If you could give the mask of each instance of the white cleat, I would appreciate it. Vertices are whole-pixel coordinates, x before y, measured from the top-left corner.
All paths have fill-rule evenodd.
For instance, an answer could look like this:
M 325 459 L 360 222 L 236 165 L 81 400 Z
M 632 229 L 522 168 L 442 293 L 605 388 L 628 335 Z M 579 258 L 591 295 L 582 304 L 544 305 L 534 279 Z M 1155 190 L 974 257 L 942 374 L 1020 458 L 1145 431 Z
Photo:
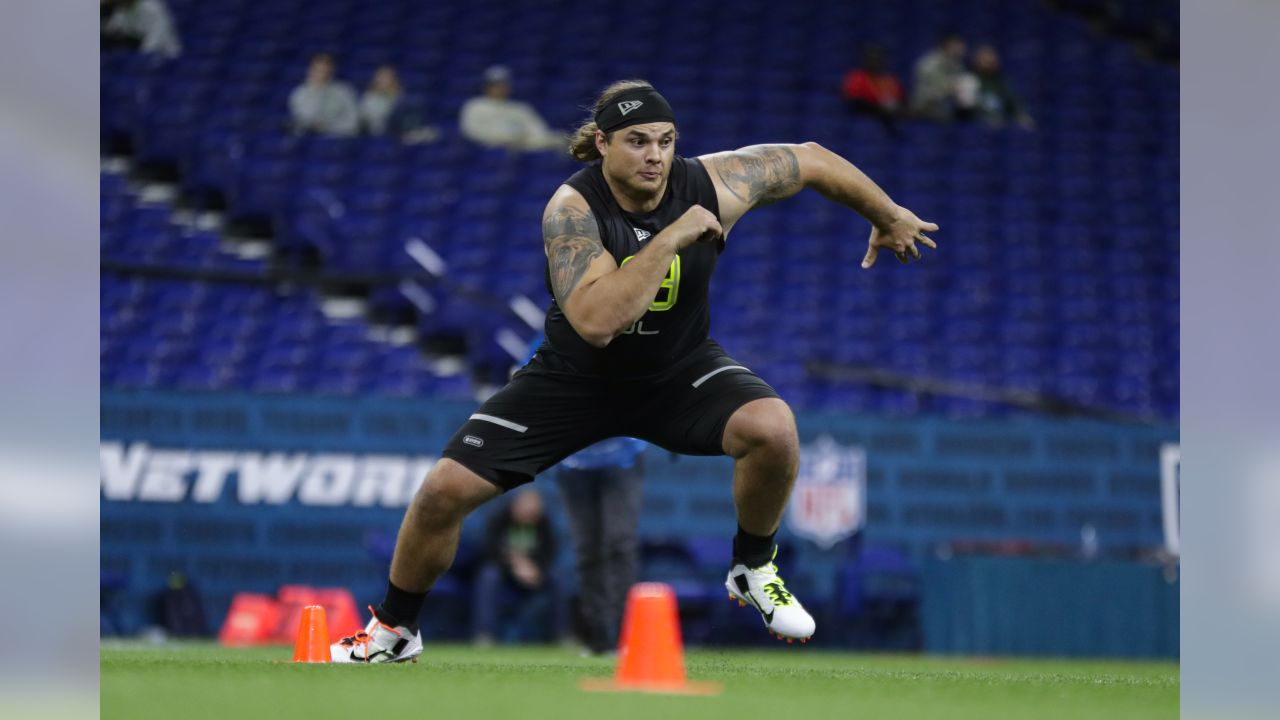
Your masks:
M 736 564 L 729 573 L 725 583 L 731 600 L 736 600 L 740 606 L 751 605 L 759 611 L 770 634 L 791 644 L 795 639 L 804 644 L 814 633 L 816 626 L 814 619 L 784 585 L 772 561 L 756 568 L 749 568 L 742 564 Z M 772 558 L 776 558 L 777 550 L 776 545 Z
M 420 632 L 411 630 L 404 626 L 393 627 L 381 623 L 375 615 L 365 629 L 352 636 L 346 637 L 331 645 L 331 660 L 335 663 L 392 663 L 414 660 L 422 653 L 423 647 Z

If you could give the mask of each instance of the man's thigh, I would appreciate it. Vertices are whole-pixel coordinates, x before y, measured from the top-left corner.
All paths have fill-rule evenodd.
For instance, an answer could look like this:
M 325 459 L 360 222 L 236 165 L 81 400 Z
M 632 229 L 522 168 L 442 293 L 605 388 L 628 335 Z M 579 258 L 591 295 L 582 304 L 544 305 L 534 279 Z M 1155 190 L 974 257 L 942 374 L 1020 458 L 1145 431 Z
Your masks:
M 516 375 L 510 383 L 484 403 L 454 434 L 442 454 L 506 490 L 531 481 L 534 476 L 571 454 L 605 437 L 613 430 L 615 413 L 603 385 L 571 377 L 525 370 Z
M 779 397 L 776 391 L 752 371 L 728 355 L 715 342 L 709 341 L 693 359 L 653 388 L 651 397 L 629 424 L 629 435 L 649 441 L 673 452 L 691 455 L 722 455 L 724 431 L 733 413 L 747 403 L 757 399 Z

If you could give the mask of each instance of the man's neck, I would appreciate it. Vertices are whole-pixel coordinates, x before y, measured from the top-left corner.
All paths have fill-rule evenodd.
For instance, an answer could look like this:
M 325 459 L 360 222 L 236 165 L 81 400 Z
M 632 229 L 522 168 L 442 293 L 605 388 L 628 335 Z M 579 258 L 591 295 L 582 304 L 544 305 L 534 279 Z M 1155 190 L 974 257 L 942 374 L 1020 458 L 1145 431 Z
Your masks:
M 664 195 L 669 177 L 665 180 L 656 192 L 652 194 L 634 195 L 626 193 L 626 189 L 612 179 L 609 174 L 605 171 L 604 178 L 615 199 L 624 211 L 635 214 L 645 214 L 651 212 L 658 207 Z

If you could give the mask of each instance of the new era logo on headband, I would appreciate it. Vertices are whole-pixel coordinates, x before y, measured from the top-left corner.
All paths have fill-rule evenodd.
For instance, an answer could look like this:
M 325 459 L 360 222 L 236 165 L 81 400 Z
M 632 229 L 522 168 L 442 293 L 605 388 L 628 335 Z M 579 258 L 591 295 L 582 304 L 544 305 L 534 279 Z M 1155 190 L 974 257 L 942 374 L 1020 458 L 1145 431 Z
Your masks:
M 673 113 L 667 101 L 651 87 L 639 87 L 629 89 L 609 100 L 594 116 L 598 129 L 606 133 L 637 124 L 663 122 L 675 123 Z

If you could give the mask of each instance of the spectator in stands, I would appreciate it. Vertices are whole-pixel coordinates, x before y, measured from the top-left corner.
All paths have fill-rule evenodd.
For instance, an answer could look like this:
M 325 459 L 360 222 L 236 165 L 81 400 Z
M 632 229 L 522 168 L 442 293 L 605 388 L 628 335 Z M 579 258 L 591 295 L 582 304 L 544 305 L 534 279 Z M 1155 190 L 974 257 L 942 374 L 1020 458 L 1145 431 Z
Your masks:
M 1033 129 L 1034 121 L 1010 86 L 1001 69 L 999 56 L 995 48 L 989 45 L 981 45 L 975 51 L 973 57 L 973 75 L 977 81 L 976 101 L 973 112 L 974 118 L 993 126 L 1000 126 L 1007 122 L 1015 122 L 1025 129 Z
M 504 147 L 514 150 L 533 150 L 560 149 L 567 146 L 567 138 L 551 131 L 543 120 L 529 104 L 511 99 L 510 71 L 502 65 L 495 65 L 484 71 L 484 94 L 467 100 L 460 111 L 460 128 L 463 135 L 476 143 L 494 147 Z
M 359 109 L 361 125 L 366 133 L 374 136 L 389 135 L 407 143 L 424 142 L 436 139 L 439 135 L 438 129 L 424 124 L 422 104 L 415 98 L 405 94 L 394 65 L 384 64 L 376 70 L 368 87 L 361 98 Z
M 842 87 L 842 95 L 848 110 L 856 114 L 869 114 L 880 120 L 891 133 L 896 132 L 895 123 L 903 108 L 904 92 L 898 78 L 885 67 L 881 46 L 870 45 L 864 50 L 863 67 L 850 70 L 845 76 Z
M 359 131 L 359 117 L 355 92 L 348 84 L 334 80 L 335 62 L 333 56 L 327 53 L 321 53 L 314 56 L 310 62 L 305 82 L 294 89 L 288 100 L 294 131 L 303 134 L 313 133 L 336 136 L 353 136 Z
M 107 18 L 102 32 L 102 48 L 122 47 L 133 48 L 168 59 L 176 58 L 181 54 L 182 48 L 171 13 L 163 0 L 109 0 L 101 4 L 103 15 Z
M 499 603 L 505 609 L 515 609 L 513 620 L 499 639 L 508 642 L 530 639 L 539 633 L 539 629 L 550 627 L 558 639 L 565 626 L 565 608 L 558 595 L 558 587 L 552 574 L 556 550 L 556 541 L 553 529 L 544 509 L 542 496 L 531 487 L 516 492 L 510 502 L 495 513 L 488 523 L 484 541 L 484 558 L 476 580 L 474 614 L 474 641 L 480 646 L 494 643 Z M 517 596 L 519 601 L 503 602 L 504 596 Z
M 593 655 L 607 654 L 617 647 L 627 592 L 636 581 L 639 563 L 637 529 L 642 502 L 643 469 L 642 458 L 645 442 L 631 438 L 617 437 L 595 444 L 562 461 L 557 477 L 564 500 L 574 541 L 581 613 L 584 621 L 586 653 Z
M 963 38 L 955 33 L 946 33 L 935 48 L 918 59 L 915 66 L 911 108 L 913 114 L 922 118 L 944 122 L 955 119 L 957 105 L 965 104 L 966 89 L 964 60 L 966 44 Z

